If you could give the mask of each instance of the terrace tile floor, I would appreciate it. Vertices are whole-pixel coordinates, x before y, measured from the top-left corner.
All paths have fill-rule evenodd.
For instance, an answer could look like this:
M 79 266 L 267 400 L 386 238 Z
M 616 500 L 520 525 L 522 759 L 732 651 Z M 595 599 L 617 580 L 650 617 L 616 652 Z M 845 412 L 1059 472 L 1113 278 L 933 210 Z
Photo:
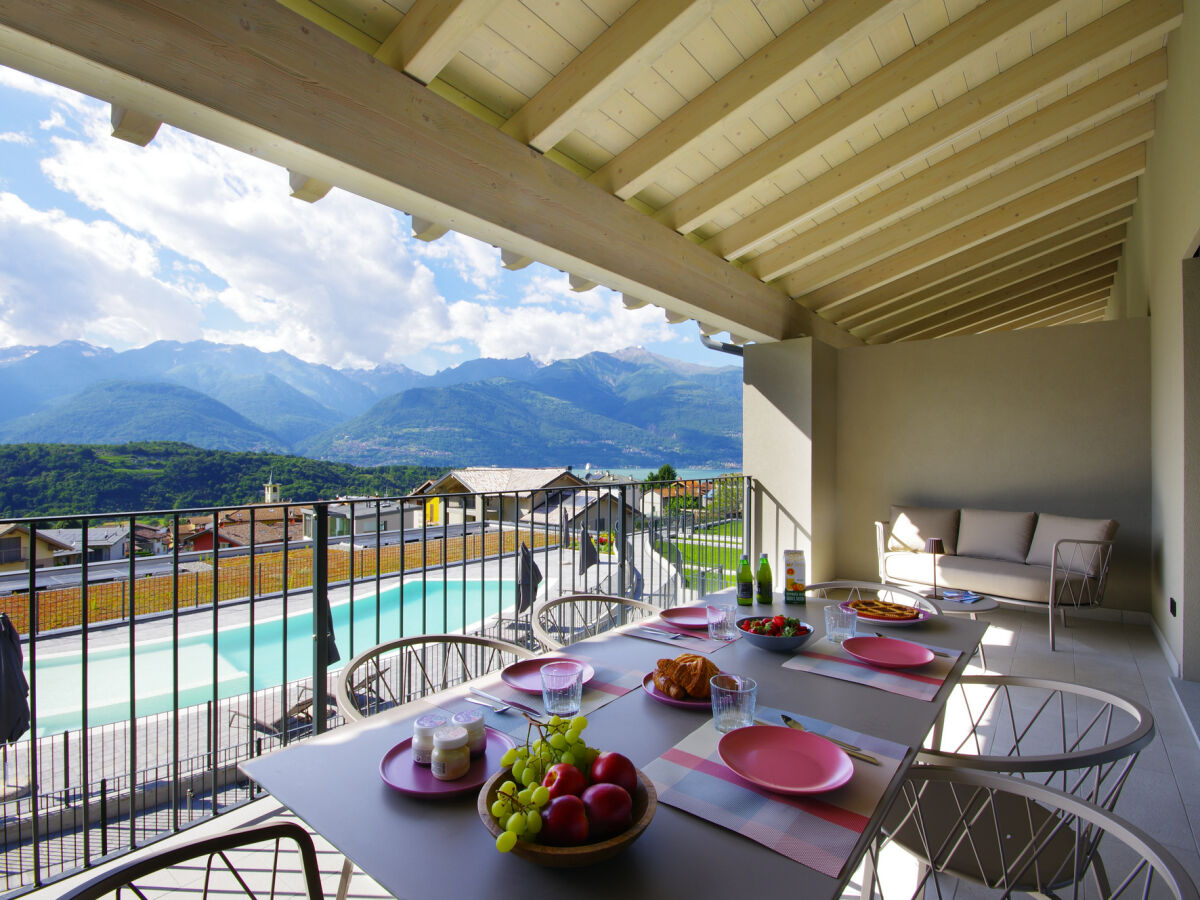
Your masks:
M 987 615 L 992 625 L 985 639 L 989 672 L 1029 675 L 1094 686 L 1116 692 L 1147 705 L 1155 717 L 1156 737 L 1137 762 L 1116 811 L 1165 845 L 1200 882 L 1200 743 L 1172 685 L 1172 674 L 1151 631 L 1147 626 L 1096 619 L 1075 618 L 1071 627 L 1059 631 L 1059 651 L 1049 651 L 1044 615 L 1001 609 Z M 199 827 L 203 830 L 228 828 L 290 814 L 268 796 Z M 192 868 L 173 870 L 148 897 L 199 896 L 205 869 L 200 863 Z M 239 853 L 234 862 L 255 890 L 268 888 L 271 870 L 271 853 L 264 849 Z M 317 835 L 316 839 L 326 897 L 334 897 L 342 865 L 342 856 Z M 276 896 L 301 896 L 302 888 L 294 855 L 281 856 L 281 875 Z M 350 887 L 350 898 L 387 897 L 386 892 L 361 872 L 356 872 Z M 232 883 L 214 882 L 213 897 L 241 896 Z M 38 895 L 54 896 L 60 887 L 51 885 Z M 847 896 L 855 896 L 855 877 Z M 963 899 L 975 892 L 960 889 Z

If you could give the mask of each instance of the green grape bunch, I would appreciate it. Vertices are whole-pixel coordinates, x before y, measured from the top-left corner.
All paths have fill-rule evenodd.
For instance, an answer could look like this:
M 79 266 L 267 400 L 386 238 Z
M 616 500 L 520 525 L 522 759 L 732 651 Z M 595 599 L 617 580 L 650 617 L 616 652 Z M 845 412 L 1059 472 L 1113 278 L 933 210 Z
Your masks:
M 533 841 L 542 827 L 541 809 L 551 800 L 549 790 L 540 784 L 550 766 L 560 763 L 574 765 L 586 775 L 599 751 L 586 745 L 581 736 L 588 723 L 585 716 L 576 716 L 566 720 L 554 714 L 545 724 L 526 716 L 530 723 L 524 745 L 511 748 L 501 757 L 501 766 L 511 767 L 511 778 L 500 784 L 496 797 L 490 809 L 491 814 L 503 830 L 496 840 L 496 848 L 501 852 L 511 851 L 519 841 Z

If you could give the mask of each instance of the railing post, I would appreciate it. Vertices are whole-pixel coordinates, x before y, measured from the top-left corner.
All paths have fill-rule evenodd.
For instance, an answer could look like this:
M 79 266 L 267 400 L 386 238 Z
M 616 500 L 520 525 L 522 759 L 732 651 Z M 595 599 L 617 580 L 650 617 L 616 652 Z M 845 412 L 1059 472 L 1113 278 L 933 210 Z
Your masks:
M 312 562 L 314 642 L 313 689 L 314 707 L 313 713 L 314 729 L 318 734 L 326 730 L 327 694 L 327 674 L 329 659 L 327 635 L 331 633 L 328 590 L 328 503 L 315 503 L 314 510 L 313 558 Z

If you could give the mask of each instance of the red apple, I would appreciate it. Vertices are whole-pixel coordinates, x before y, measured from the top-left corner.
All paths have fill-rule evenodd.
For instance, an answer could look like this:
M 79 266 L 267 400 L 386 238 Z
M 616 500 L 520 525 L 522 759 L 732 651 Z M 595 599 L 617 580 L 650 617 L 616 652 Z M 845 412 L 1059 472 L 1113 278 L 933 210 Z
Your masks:
M 618 785 L 609 783 L 596 783 L 585 789 L 581 799 L 586 809 L 591 836 L 595 838 L 604 838 L 613 836 L 627 829 L 632 821 L 632 801 L 630 793 Z
M 549 767 L 543 779 L 542 785 L 548 789 L 551 798 L 566 795 L 580 795 L 587 786 L 587 781 L 584 775 L 575 765 L 563 763 L 557 763 Z
M 568 794 L 553 798 L 541 811 L 543 826 L 538 837 L 543 843 L 570 846 L 584 843 L 589 837 L 589 824 L 584 804 L 580 797 Z
M 630 796 L 634 793 L 638 779 L 636 769 L 628 758 L 616 752 L 605 751 L 598 754 L 590 769 L 590 774 L 593 784 L 600 783 L 608 783 L 617 785 L 625 789 Z

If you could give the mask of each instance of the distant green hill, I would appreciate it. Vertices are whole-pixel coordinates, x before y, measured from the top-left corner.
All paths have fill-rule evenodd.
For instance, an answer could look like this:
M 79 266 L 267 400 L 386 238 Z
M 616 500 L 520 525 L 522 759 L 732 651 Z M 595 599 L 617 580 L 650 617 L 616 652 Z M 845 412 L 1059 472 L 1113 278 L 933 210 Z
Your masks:
M 406 494 L 428 479 L 439 477 L 445 468 L 394 466 L 367 468 L 277 454 L 217 451 L 170 442 L 142 442 L 112 445 L 18 444 L 0 446 L 0 517 L 41 516 L 189 508 L 259 502 L 268 477 L 281 486 L 282 498 L 299 502 L 345 495 L 394 496 Z
M 114 443 L 137 440 L 178 441 L 200 447 L 246 450 L 280 451 L 286 449 L 278 437 L 259 427 L 229 407 L 209 396 L 182 386 L 164 383 L 109 381 L 92 386 L 54 406 L 6 423 L 0 432 L 5 442 L 66 443 Z

